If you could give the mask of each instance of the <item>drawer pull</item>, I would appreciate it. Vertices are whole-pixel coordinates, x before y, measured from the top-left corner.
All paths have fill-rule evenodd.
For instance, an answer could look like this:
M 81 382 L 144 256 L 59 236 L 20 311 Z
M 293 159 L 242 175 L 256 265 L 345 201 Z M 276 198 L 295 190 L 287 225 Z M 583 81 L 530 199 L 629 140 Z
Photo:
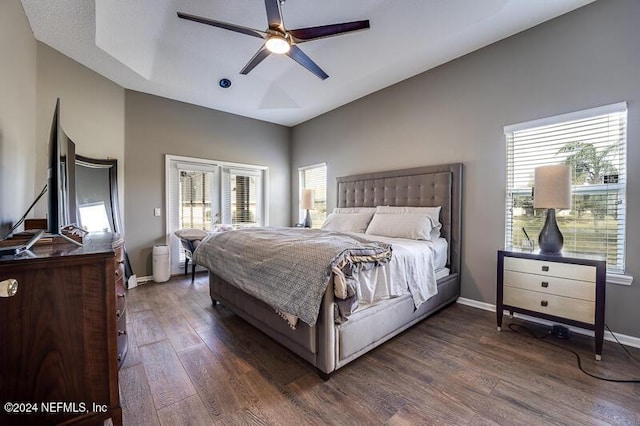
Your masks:
M 118 362 L 121 362 L 122 360 L 122 355 L 120 354 L 118 354 L 117 359 Z
M 127 334 L 126 330 L 118 330 L 118 336 L 126 335 Z
M 548 272 L 549 270 L 549 266 L 544 265 L 543 267 L 542 265 L 542 271 L 544 272 Z
M 120 318 L 120 317 L 122 313 L 120 310 L 117 310 L 116 313 L 116 318 Z
M 120 298 L 125 298 L 125 294 L 123 293 L 117 293 L 117 297 Z
M 544 281 L 542 283 L 541 281 L 541 285 L 543 288 L 547 288 L 549 287 L 549 283 Z
M 548 305 L 548 301 L 546 300 L 542 300 L 540 303 L 542 307 L 547 307 Z
M 0 297 L 13 297 L 17 293 L 18 287 L 18 280 L 11 278 L 10 279 L 4 280 L 0 282 Z

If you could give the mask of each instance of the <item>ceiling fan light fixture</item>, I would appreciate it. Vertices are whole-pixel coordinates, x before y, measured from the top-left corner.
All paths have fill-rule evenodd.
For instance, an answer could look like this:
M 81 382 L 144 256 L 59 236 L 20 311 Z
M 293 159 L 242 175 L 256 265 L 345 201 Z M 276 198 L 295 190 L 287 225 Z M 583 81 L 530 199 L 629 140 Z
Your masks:
M 266 41 L 265 45 L 268 50 L 273 53 L 278 54 L 282 54 L 287 53 L 290 49 L 290 45 L 288 41 L 285 37 L 278 35 L 271 35 Z

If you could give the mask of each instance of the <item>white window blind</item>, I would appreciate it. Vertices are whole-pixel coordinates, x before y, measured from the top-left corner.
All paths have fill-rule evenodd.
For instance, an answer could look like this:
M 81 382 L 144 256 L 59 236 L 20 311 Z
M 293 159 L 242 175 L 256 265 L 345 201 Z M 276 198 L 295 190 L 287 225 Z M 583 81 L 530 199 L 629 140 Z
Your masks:
M 212 200 L 214 179 L 214 173 L 209 171 L 200 171 L 179 169 L 179 192 L 178 196 L 180 205 L 178 218 L 179 228 L 187 228 L 207 230 L 211 230 L 214 222 L 213 219 Z
M 223 170 L 223 214 L 224 222 L 239 226 L 263 226 L 264 223 L 262 215 L 263 208 L 262 204 L 262 172 L 258 170 L 225 168 Z
M 564 238 L 563 251 L 579 255 L 606 256 L 608 272 L 622 274 L 625 266 L 626 158 L 626 132 L 627 114 L 626 103 L 617 104 L 505 127 L 507 147 L 506 241 L 506 248 L 520 248 L 526 232 L 535 241 L 544 223 L 545 213 L 542 209 L 534 210 L 532 192 L 535 167 L 554 164 L 569 164 L 572 169 L 572 209 L 557 211 L 557 221 Z
M 327 168 L 325 163 L 314 165 L 299 168 L 299 205 L 301 199 L 302 189 L 310 189 L 314 190 L 314 209 L 310 211 L 313 228 L 320 228 L 326 218 L 326 213 L 327 199 L 326 195 L 327 181 Z M 300 223 L 304 221 L 306 211 L 300 209 L 299 216 Z

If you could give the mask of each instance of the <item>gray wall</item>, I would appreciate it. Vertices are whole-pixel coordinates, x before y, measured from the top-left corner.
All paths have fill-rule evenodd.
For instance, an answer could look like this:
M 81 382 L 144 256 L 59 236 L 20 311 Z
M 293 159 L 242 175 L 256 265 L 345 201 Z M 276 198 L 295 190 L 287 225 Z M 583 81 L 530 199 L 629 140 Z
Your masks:
M 47 162 L 49 136 L 56 98 L 61 98 L 61 123 L 65 133 L 76 143 L 76 153 L 86 157 L 99 158 L 113 158 L 118 160 L 118 180 L 123 183 L 125 162 L 124 153 L 124 130 L 125 126 L 124 103 L 124 89 L 118 85 L 42 43 L 37 42 L 37 150 L 36 187 L 46 184 Z M 46 209 L 46 201 L 42 201 L 36 208 L 36 214 L 40 217 L 45 217 Z M 119 198 L 121 204 L 124 199 L 124 186 L 119 184 Z
M 16 0 L 0 1 L 0 220 L 0 236 L 1 238 L 22 215 L 35 197 L 36 186 L 34 182 L 36 163 L 35 123 L 36 111 L 36 43 L 20 2 Z
M 505 154 L 504 125 L 525 121 L 622 101 L 628 101 L 628 178 L 627 273 L 636 277 L 631 287 L 610 284 L 607 288 L 607 322 L 613 330 L 632 336 L 640 336 L 640 239 L 632 237 L 640 232 L 640 8 L 640 0 L 602 0 L 359 100 L 295 127 L 292 132 L 292 176 L 296 176 L 298 166 L 327 161 L 330 209 L 336 205 L 335 177 L 357 173 L 459 161 L 465 164 L 463 222 L 463 260 L 462 297 L 495 304 L 496 268 L 496 250 L 504 246 Z M 292 178 L 292 214 L 296 213 L 297 180 Z
M 290 225 L 289 128 L 154 96 L 126 90 L 126 159 L 125 177 L 126 193 L 125 222 L 127 247 L 134 272 L 139 276 L 151 275 L 152 253 L 153 244 L 166 244 L 165 217 L 165 154 L 269 166 L 269 179 L 270 225 Z M 162 207 L 162 217 L 153 217 L 154 207 Z

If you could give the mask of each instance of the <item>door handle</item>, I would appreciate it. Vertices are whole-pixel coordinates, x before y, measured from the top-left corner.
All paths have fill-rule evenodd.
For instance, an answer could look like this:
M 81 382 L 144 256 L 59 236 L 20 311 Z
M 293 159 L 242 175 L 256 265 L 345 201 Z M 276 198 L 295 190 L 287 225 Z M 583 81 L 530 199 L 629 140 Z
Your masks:
M 0 297 L 13 297 L 17 293 L 18 287 L 18 281 L 12 278 L 6 280 L 0 281 Z

